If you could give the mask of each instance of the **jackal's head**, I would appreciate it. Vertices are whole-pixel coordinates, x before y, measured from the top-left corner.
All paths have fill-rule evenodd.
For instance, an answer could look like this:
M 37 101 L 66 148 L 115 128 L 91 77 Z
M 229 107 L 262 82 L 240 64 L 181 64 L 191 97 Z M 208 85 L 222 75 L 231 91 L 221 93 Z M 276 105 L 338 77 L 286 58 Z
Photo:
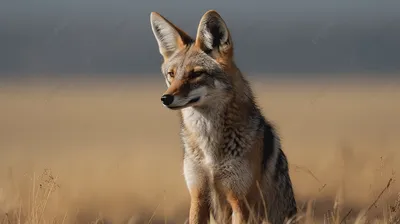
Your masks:
M 202 107 L 220 102 L 223 99 L 227 99 L 232 86 L 232 78 L 229 74 L 233 72 L 235 68 L 233 61 L 233 45 L 229 31 L 225 23 L 219 14 L 215 10 L 210 10 L 205 13 L 201 19 L 198 27 L 196 39 L 193 39 L 187 34 L 158 13 L 152 12 L 150 16 L 152 30 L 159 46 L 159 50 L 164 60 L 161 67 L 168 89 L 164 93 L 161 98 L 163 105 L 171 109 L 180 109 L 191 106 L 194 107 Z

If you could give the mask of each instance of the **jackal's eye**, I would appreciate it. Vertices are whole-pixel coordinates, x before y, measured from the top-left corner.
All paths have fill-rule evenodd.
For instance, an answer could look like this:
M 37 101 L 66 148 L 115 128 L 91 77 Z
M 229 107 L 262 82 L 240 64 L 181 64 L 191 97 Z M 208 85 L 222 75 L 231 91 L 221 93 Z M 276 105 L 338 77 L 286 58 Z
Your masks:
M 202 75 L 203 73 L 204 75 L 204 71 L 194 71 L 190 73 L 190 78 L 196 78 Z
M 174 72 L 173 71 L 169 71 L 168 73 L 167 71 L 167 76 L 171 78 L 175 77 L 174 76 Z

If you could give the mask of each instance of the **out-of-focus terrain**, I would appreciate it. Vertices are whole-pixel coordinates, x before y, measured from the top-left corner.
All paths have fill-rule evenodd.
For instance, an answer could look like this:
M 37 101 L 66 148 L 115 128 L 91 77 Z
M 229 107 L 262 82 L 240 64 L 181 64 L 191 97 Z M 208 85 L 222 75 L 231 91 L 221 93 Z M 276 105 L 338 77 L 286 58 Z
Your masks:
M 0 223 L 12 223 L 16 220 L 29 218 L 31 223 L 87 223 L 98 220 L 106 220 L 113 223 L 132 222 L 136 218 L 163 222 L 181 223 L 187 218 L 189 197 L 182 174 L 182 148 L 179 137 L 179 126 L 177 113 L 161 106 L 160 97 L 165 89 L 164 82 L 161 77 L 156 80 L 108 80 L 86 79 L 15 82 L 9 81 L 0 83 Z M 319 220 L 326 219 L 329 210 L 333 210 L 335 203 L 340 206 L 340 216 L 354 217 L 363 209 L 367 209 L 377 199 L 377 203 L 368 210 L 367 216 L 372 219 L 388 213 L 385 206 L 394 205 L 400 185 L 397 181 L 400 169 L 400 82 L 396 80 L 373 82 L 327 80 L 311 82 L 283 81 L 260 79 L 250 79 L 259 104 L 267 117 L 275 124 L 282 137 L 282 144 L 290 162 L 290 171 L 297 199 L 300 206 L 316 198 L 312 211 Z M 388 189 L 379 197 L 391 177 L 393 179 Z

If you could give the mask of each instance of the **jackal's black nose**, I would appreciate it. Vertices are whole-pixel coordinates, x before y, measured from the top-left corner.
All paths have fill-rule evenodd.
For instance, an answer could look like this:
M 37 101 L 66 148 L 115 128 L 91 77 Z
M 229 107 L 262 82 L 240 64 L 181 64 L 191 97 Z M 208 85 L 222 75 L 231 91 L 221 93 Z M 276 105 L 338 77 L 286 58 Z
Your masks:
M 163 95 L 161 98 L 162 103 L 167 106 L 171 104 L 173 102 L 174 98 L 174 96 L 169 94 L 165 94 L 167 95 Z

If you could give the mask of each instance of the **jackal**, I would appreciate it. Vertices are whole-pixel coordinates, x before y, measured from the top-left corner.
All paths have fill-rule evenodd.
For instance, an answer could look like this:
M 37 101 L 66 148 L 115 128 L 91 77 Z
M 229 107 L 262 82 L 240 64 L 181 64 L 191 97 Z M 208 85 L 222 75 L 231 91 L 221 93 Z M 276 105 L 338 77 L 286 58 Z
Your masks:
M 195 40 L 164 17 L 153 11 L 150 16 L 151 27 L 163 59 L 161 70 L 168 88 L 161 98 L 163 105 L 170 109 L 179 111 L 181 123 L 181 138 L 184 148 L 183 168 L 185 180 L 191 197 L 189 224 L 209 223 L 211 213 L 215 220 L 220 223 L 267 222 L 279 224 L 297 215 L 296 203 L 288 170 L 287 158 L 281 148 L 279 136 L 270 122 L 266 120 L 256 103 L 249 83 L 235 64 L 232 38 L 225 22 L 215 10 L 209 10 L 201 18 Z

